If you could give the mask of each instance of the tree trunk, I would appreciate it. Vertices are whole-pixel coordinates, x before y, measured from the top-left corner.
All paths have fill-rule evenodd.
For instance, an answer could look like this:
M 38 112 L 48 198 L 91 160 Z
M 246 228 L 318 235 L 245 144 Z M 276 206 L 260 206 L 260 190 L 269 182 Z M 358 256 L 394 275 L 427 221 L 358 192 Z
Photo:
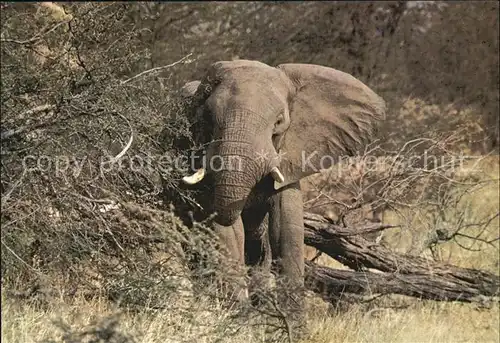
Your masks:
M 462 301 L 467 302 L 480 301 L 485 297 L 499 296 L 500 287 L 500 277 L 491 273 L 469 268 L 462 268 L 416 256 L 402 255 L 391 251 L 386 248 L 357 236 L 361 233 L 379 231 L 389 227 L 380 225 L 367 227 L 359 229 L 350 229 L 334 225 L 327 219 L 319 215 L 304 213 L 305 243 L 325 253 L 355 271 L 343 270 L 337 270 L 307 262 L 307 275 L 306 286 L 313 291 L 332 298 L 337 298 L 341 293 L 372 294 L 376 293 L 387 294 L 398 294 L 443 301 Z M 378 269 L 379 273 L 368 271 L 367 268 Z

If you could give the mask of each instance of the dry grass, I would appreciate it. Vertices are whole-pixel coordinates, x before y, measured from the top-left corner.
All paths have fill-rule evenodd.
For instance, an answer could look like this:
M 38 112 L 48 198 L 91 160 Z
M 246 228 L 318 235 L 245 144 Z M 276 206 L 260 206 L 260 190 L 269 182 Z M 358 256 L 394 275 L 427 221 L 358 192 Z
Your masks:
M 488 311 L 481 311 L 466 305 L 443 303 L 434 303 L 411 301 L 411 306 L 403 310 L 385 309 L 367 311 L 362 307 L 354 307 L 345 314 L 334 316 L 319 314 L 311 322 L 311 334 L 307 342 L 433 342 L 498 342 L 499 331 L 498 308 Z
M 244 330 L 235 336 L 231 333 L 224 331 L 224 327 L 219 326 L 232 312 L 207 301 L 199 301 L 197 309 L 193 309 L 189 315 L 183 313 L 181 302 L 175 301 L 165 304 L 165 308 L 161 310 L 156 310 L 149 308 L 135 312 L 119 309 L 107 301 L 102 299 L 86 300 L 80 297 L 66 302 L 54 300 L 49 307 L 26 302 L 17 302 L 2 295 L 2 341 L 26 343 L 31 342 L 130 342 L 212 342 L 216 337 L 221 342 L 232 342 L 234 338 L 249 341 L 257 334 L 257 330 Z
M 41 309 L 36 306 L 2 298 L 2 341 L 24 343 L 39 342 L 49 338 L 56 342 L 89 342 L 89 337 L 104 336 L 107 327 L 110 332 L 115 332 L 114 341 L 111 337 L 101 342 L 139 342 L 143 343 L 164 342 L 215 342 L 218 338 L 222 342 L 264 342 L 264 331 L 258 328 L 247 328 L 235 336 L 224 337 L 222 333 L 210 333 L 210 329 L 226 315 L 223 310 L 212 312 L 203 319 L 198 318 L 197 323 L 203 323 L 208 326 L 194 325 L 190 318 L 179 318 L 174 311 L 166 310 L 157 312 L 129 313 L 116 311 L 106 302 L 101 300 L 87 301 L 80 299 L 75 299 L 72 304 L 57 304 L 47 309 Z M 342 342 L 499 342 L 499 310 L 497 306 L 489 310 L 480 309 L 472 305 L 425 302 L 413 300 L 407 300 L 409 307 L 402 309 L 383 308 L 367 310 L 366 306 L 360 305 L 353 306 L 345 313 L 337 314 L 311 299 L 310 306 L 314 306 L 314 310 L 309 312 L 309 322 L 310 332 L 303 342 L 327 343 Z M 87 340 L 62 340 L 63 333 L 72 331 L 77 332 L 88 331 Z M 65 331 L 56 325 L 61 322 L 68 323 L 69 327 Z M 99 328 L 101 333 L 91 332 L 92 328 Z M 115 318 L 118 324 L 116 328 L 111 327 Z M 118 334 L 124 335 L 123 340 L 119 340 Z M 200 304 L 202 308 L 210 305 Z M 198 315 L 202 316 L 202 310 Z

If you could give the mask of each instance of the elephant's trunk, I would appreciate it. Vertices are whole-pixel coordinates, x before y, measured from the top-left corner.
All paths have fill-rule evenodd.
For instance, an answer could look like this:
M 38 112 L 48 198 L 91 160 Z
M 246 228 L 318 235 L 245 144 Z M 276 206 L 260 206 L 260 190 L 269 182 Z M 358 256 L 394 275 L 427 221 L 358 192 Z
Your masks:
M 234 172 L 221 172 L 219 181 L 216 182 L 214 193 L 214 209 L 217 213 L 215 220 L 220 224 L 226 226 L 232 225 L 239 217 L 251 190 L 250 182 L 245 182 L 244 186 L 239 184 L 242 183 L 241 176 Z
M 249 153 L 243 152 L 237 155 L 217 155 L 221 157 L 212 157 L 212 172 L 214 176 L 214 210 L 218 213 L 215 219 L 220 225 L 228 226 L 234 223 L 240 215 L 244 207 L 252 188 L 262 176 L 263 170 L 262 166 L 252 158 Z M 220 151 L 228 150 L 223 141 Z M 217 158 L 222 163 L 214 163 Z

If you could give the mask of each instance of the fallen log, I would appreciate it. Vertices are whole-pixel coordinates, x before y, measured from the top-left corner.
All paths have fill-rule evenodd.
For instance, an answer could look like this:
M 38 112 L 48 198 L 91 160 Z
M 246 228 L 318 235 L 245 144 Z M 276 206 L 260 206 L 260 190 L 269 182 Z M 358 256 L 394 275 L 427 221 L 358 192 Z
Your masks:
M 341 295 L 350 293 L 358 295 L 379 295 L 396 294 L 415 297 L 422 299 L 441 301 L 482 302 L 495 294 L 483 294 L 482 290 L 464 282 L 457 281 L 453 282 L 442 277 L 425 274 L 376 273 L 368 271 L 361 272 L 357 271 L 334 269 L 318 265 L 307 260 L 306 265 L 306 287 L 328 299 L 336 301 Z
M 500 277 L 491 273 L 470 268 L 463 268 L 416 256 L 398 254 L 380 245 L 370 242 L 358 235 L 362 233 L 371 232 L 384 229 L 389 226 L 372 226 L 357 230 L 335 225 L 325 217 L 305 212 L 304 218 L 305 236 L 305 243 L 325 253 L 353 270 L 337 270 L 307 262 L 307 268 L 308 274 L 306 284 L 311 290 L 323 294 L 339 294 L 343 292 L 361 294 L 371 293 L 392 294 L 399 294 L 435 300 L 472 302 L 479 301 L 485 297 L 494 297 L 499 295 L 500 287 Z M 370 272 L 368 268 L 380 270 L 379 273 Z

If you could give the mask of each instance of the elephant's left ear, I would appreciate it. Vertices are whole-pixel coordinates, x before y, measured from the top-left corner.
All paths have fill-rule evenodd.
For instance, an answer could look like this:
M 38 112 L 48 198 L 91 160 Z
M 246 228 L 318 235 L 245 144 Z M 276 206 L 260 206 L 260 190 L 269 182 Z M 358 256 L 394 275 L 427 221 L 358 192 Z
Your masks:
M 284 183 L 277 185 L 278 188 L 330 167 L 343 157 L 352 155 L 364 147 L 372 138 L 376 121 L 380 120 L 385 118 L 386 105 L 383 99 L 363 83 L 349 74 L 324 66 L 304 64 L 283 64 L 276 67 L 286 74 L 295 86 L 295 92 L 289 100 L 290 127 L 283 136 L 281 170 L 285 179 Z

